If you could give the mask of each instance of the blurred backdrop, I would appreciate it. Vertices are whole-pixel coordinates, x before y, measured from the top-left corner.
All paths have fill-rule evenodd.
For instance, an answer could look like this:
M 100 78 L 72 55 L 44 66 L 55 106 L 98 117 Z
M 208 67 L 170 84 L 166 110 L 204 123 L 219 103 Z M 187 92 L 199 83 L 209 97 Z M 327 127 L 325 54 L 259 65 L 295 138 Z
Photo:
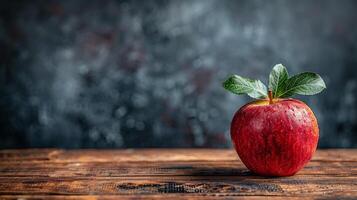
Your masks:
M 307 97 L 295 96 L 306 102 L 314 111 L 319 121 L 320 129 L 319 147 L 357 147 L 356 99 L 357 95 L 357 1 L 306 0 L 302 1 L 225 0 L 89 1 L 22 1 L 4 0 L 0 6 L 0 148 L 51 147 L 80 148 L 171 147 L 231 147 L 229 131 L 230 121 L 235 111 L 250 99 L 245 96 L 235 96 L 223 90 L 220 84 L 228 74 L 235 73 L 267 82 L 268 74 L 275 63 L 283 63 L 292 74 L 304 71 L 315 71 L 324 78 L 328 89 L 319 95 Z

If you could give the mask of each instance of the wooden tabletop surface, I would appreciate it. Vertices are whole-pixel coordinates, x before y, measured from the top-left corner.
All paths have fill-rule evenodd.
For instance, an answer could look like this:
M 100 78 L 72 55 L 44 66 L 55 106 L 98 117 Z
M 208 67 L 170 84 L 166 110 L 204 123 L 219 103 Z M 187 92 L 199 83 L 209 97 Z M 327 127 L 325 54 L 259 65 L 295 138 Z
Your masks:
M 194 199 L 230 199 L 234 198 L 257 199 L 264 199 L 271 197 L 282 199 L 292 198 L 297 199 L 313 199 L 338 198 L 357 199 L 357 150 L 344 150 L 338 149 L 318 150 L 308 165 L 295 176 L 279 178 L 260 177 L 249 172 L 232 149 L 155 149 L 125 150 L 70 150 L 48 149 L 33 149 L 29 150 L 0 150 L 0 199 L 47 199 L 51 198 L 60 199 L 138 199 L 142 198 L 175 199 L 185 198 Z

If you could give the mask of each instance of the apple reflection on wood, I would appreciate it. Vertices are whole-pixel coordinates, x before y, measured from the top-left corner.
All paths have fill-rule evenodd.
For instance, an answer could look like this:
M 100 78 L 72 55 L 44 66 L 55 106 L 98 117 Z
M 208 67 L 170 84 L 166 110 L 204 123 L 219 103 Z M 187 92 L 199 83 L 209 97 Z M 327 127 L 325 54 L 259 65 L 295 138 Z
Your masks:
M 243 163 L 253 172 L 265 176 L 290 176 L 296 173 L 307 164 L 316 150 L 319 134 L 319 130 L 317 120 L 312 111 L 306 104 L 299 100 L 287 98 L 295 94 L 306 95 L 314 95 L 326 88 L 324 81 L 318 74 L 310 72 L 306 72 L 289 77 L 287 69 L 283 65 L 279 64 L 274 66 L 269 78 L 269 90 L 260 80 L 253 80 L 234 75 L 230 76 L 223 84 L 223 87 L 234 94 L 246 94 L 258 100 L 249 103 L 240 108 L 235 114 L 231 123 L 231 139 L 236 150 Z

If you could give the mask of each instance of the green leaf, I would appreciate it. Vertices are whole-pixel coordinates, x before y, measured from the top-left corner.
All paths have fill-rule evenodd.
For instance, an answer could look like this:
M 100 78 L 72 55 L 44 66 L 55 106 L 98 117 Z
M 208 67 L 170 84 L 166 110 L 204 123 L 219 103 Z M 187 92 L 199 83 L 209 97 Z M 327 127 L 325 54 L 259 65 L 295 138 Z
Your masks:
M 268 97 L 267 96 L 267 89 L 265 85 L 260 81 L 258 80 L 254 80 L 246 78 L 241 77 L 237 75 L 231 75 L 227 80 L 223 82 L 223 87 L 227 90 L 233 93 L 238 95 L 245 94 L 249 95 L 250 97 L 259 99 Z
M 312 95 L 316 94 L 327 88 L 322 78 L 318 74 L 310 72 L 306 72 L 289 77 L 287 69 L 281 64 L 276 64 L 273 68 L 269 76 L 269 88 L 272 92 L 272 97 L 269 96 L 269 98 L 284 98 L 289 97 L 295 94 L 306 95 Z M 267 88 L 262 82 L 258 80 L 254 80 L 246 78 L 236 75 L 232 75 L 223 83 L 223 87 L 227 90 L 233 93 L 238 95 L 245 94 L 258 99 L 267 98 Z M 269 100 L 272 102 L 272 99 Z
M 326 88 L 326 86 L 323 80 L 318 74 L 310 72 L 303 72 L 305 73 L 298 74 L 293 76 L 287 80 L 285 85 L 284 87 L 284 91 L 277 97 L 288 97 L 294 95 L 292 94 L 309 95 L 313 95 L 319 93 L 324 89 Z
M 278 64 L 274 66 L 269 76 L 269 89 L 271 90 L 273 94 L 273 98 L 279 97 L 284 91 L 284 87 L 289 77 L 287 69 L 281 64 Z

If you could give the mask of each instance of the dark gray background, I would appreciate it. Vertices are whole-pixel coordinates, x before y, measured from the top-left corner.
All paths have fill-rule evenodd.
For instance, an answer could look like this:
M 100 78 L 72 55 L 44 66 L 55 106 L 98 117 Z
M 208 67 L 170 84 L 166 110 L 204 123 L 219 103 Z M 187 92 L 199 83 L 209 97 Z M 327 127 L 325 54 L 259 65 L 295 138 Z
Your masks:
M 357 25 L 357 1 L 265 1 L 261 0 L 233 1 L 212 0 L 140 1 L 0 1 L 0 129 L 1 133 L 0 148 L 45 147 L 87 148 L 140 147 L 230 147 L 229 126 L 234 112 L 245 103 L 251 100 L 247 97 L 229 94 L 222 89 L 221 83 L 228 74 L 234 73 L 253 78 L 258 78 L 266 83 L 271 67 L 277 63 L 283 63 L 292 74 L 304 71 L 315 71 L 324 78 L 328 89 L 319 95 L 308 97 L 296 96 L 306 102 L 315 112 L 320 124 L 320 138 L 319 147 L 357 147 L 356 119 Z

